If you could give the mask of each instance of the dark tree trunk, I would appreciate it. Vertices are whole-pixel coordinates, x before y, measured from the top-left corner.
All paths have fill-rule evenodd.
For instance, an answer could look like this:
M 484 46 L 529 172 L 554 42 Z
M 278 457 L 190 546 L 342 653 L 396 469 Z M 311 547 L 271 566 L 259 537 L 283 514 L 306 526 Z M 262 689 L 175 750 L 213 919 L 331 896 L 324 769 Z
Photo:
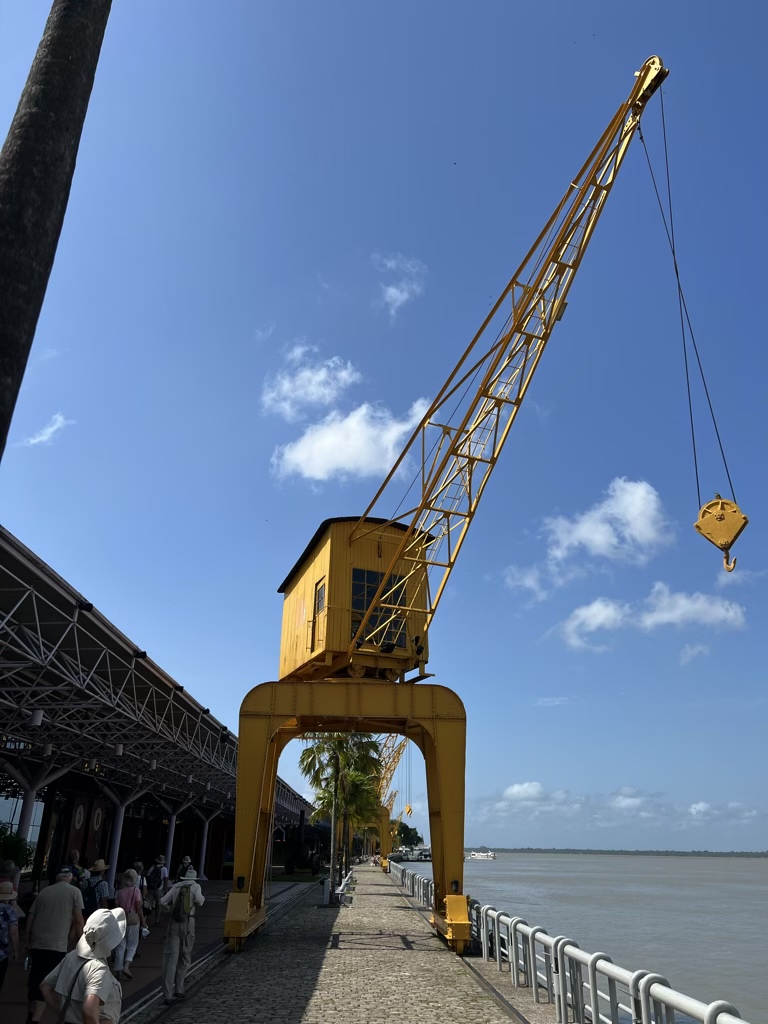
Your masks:
M 46 27 L 0 157 L 0 459 L 5 448 L 8 432 L 30 351 L 53 263 L 69 196 L 82 131 L 112 0 L 54 0 Z

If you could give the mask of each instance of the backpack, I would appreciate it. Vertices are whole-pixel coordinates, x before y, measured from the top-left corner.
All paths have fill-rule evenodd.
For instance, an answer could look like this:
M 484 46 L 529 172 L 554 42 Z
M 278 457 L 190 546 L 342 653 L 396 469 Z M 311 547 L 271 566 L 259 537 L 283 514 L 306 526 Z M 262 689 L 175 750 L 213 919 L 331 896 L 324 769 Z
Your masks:
M 173 921 L 182 922 L 186 922 L 190 916 L 192 904 L 191 885 L 184 885 L 177 894 L 174 899 L 171 916 Z
M 162 875 L 160 867 L 157 865 L 153 865 L 150 869 L 146 877 L 146 882 L 148 890 L 155 891 L 162 889 Z
M 98 888 L 101 882 L 101 878 L 91 879 L 86 881 L 82 890 L 84 907 L 84 916 L 88 916 L 99 908 Z

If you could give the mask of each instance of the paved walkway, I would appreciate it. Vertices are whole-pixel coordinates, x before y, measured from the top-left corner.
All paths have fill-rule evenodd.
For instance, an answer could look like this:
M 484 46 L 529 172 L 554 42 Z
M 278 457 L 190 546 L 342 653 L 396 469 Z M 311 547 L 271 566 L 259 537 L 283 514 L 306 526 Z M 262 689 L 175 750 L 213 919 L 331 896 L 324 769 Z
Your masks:
M 158 989 L 160 981 L 164 939 L 167 927 L 168 916 L 164 915 L 158 928 L 152 927 L 149 938 L 140 942 L 139 949 L 140 956 L 132 963 L 133 980 L 122 982 L 124 1014 L 134 1003 L 141 1001 L 148 993 Z M 202 908 L 198 909 L 196 917 L 196 939 L 193 960 L 200 958 L 210 949 L 222 947 L 223 920 L 226 908 L 225 895 L 232 887 L 232 882 L 203 881 L 202 886 L 206 901 Z M 27 1013 L 27 975 L 18 964 L 10 964 L 0 998 L 0 1024 L 24 1024 Z M 290 883 L 272 882 L 270 908 L 278 907 L 282 899 L 289 897 L 301 886 Z M 52 1024 L 56 1016 L 47 1009 L 42 1024 Z M 311 890 L 319 888 L 315 882 Z
M 245 949 L 203 979 L 187 998 L 154 1018 L 165 1024 L 390 1024 L 395 1019 L 401 1024 L 509 1024 L 510 1014 L 488 995 L 461 961 L 437 938 L 423 916 L 381 870 L 363 866 L 355 869 L 358 881 L 350 906 L 335 909 L 319 906 L 319 891 L 310 890 L 294 909 L 283 915 L 246 945 Z M 142 1015 L 135 1024 L 143 1024 L 152 1017 Z

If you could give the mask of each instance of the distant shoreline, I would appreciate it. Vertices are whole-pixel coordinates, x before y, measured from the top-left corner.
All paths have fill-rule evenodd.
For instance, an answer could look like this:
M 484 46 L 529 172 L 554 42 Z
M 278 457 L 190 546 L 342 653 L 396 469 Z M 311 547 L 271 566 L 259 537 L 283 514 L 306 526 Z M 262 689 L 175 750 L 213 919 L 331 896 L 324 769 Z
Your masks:
M 667 850 L 640 850 L 618 849 L 614 850 L 598 849 L 552 848 L 509 848 L 493 847 L 495 853 L 528 854 L 561 854 L 645 856 L 668 857 L 695 857 L 768 858 L 768 851 L 752 851 L 746 852 L 734 851 L 722 852 L 702 850 L 685 851 Z M 466 851 L 475 850 L 481 852 L 490 849 L 486 845 L 475 847 L 465 847 Z

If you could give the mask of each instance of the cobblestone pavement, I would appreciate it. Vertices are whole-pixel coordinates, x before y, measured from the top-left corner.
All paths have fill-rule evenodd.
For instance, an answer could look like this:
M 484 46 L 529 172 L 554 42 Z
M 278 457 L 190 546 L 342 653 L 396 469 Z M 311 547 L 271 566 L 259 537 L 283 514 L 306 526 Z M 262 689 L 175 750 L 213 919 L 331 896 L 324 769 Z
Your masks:
M 168 1024 L 355 1024 L 389 1024 L 394 1019 L 403 1024 L 508 1024 L 511 1016 L 483 989 L 458 958 L 436 937 L 427 922 L 381 870 L 363 866 L 356 869 L 358 882 L 349 907 L 331 909 L 318 906 L 318 894 L 310 890 L 296 908 L 268 927 L 222 967 L 210 973 L 183 1003 L 175 1004 L 156 1019 Z

